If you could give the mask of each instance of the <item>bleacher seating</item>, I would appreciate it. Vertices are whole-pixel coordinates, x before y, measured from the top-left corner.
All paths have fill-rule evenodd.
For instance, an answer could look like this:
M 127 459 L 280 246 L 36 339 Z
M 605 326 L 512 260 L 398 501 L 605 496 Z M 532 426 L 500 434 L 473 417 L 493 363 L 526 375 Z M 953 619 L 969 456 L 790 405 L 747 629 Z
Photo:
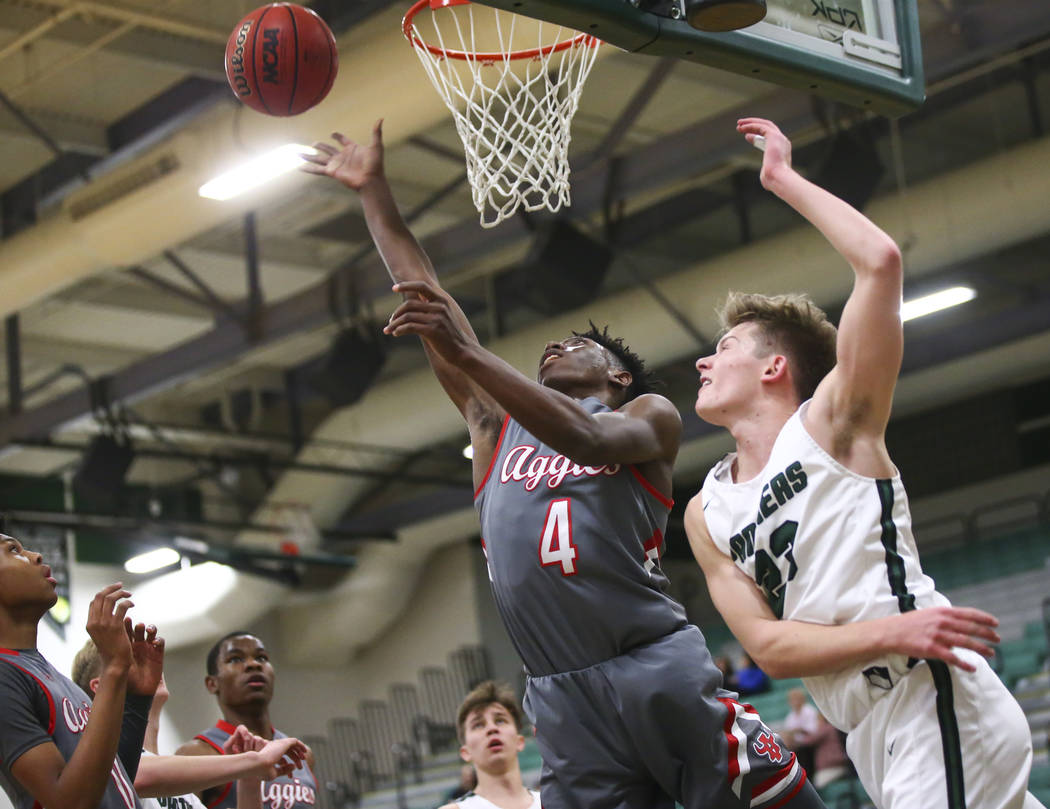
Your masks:
M 1010 533 L 971 541 L 962 545 L 922 554 L 923 570 L 933 578 L 942 592 L 1043 567 L 1050 553 L 1050 530 L 1045 526 L 1035 526 Z

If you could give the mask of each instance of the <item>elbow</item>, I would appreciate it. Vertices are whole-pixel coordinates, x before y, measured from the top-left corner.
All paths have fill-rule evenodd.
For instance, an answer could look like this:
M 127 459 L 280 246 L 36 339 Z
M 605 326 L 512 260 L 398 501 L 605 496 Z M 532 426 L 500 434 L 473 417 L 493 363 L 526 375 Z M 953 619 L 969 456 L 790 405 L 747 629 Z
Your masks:
M 789 666 L 784 665 L 782 661 L 773 656 L 761 655 L 762 656 L 752 658 L 758 667 L 772 679 L 786 679 L 795 677 L 798 674 Z
M 901 282 L 903 278 L 903 258 L 899 246 L 888 236 L 884 234 L 881 243 L 873 249 L 870 258 L 870 271 L 889 280 Z
M 745 650 L 757 666 L 771 678 L 776 679 L 783 679 L 795 677 L 798 673 L 785 651 L 778 643 L 776 635 L 771 633 L 779 630 L 778 622 L 774 621 L 772 626 L 763 633 L 756 633 L 760 636 L 750 638 L 751 643 L 744 646 Z

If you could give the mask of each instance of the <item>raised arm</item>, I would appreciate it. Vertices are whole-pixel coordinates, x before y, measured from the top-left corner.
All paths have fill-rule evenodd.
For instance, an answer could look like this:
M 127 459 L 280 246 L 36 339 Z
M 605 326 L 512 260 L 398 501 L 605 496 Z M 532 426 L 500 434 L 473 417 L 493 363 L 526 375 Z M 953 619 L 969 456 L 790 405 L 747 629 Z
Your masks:
M 827 625 L 777 619 L 759 589 L 711 540 L 703 514 L 702 495 L 698 494 L 688 504 L 685 515 L 685 528 L 693 554 L 703 570 L 712 600 L 734 635 L 761 669 L 776 679 L 830 674 L 892 653 L 923 659 L 940 659 L 966 671 L 975 671 L 974 667 L 956 654 L 955 648 L 971 649 L 989 658 L 994 653 L 987 643 L 996 643 L 1000 640 L 994 629 L 998 622 L 993 616 L 976 609 L 951 607 L 922 609 L 888 617 L 840 625 Z
M 807 416 L 807 426 L 814 422 L 827 424 L 837 440 L 843 437 L 843 431 L 882 438 L 889 416 L 893 393 L 901 362 L 903 344 L 900 311 L 902 292 L 902 257 L 893 239 L 852 206 L 802 177 L 791 167 L 791 143 L 772 122 L 751 117 L 738 122 L 738 128 L 752 144 L 757 135 L 765 138 L 761 183 L 765 188 L 778 196 L 814 225 L 851 266 L 855 275 L 854 286 L 840 320 L 837 345 L 837 364 L 818 389 Z
M 67 762 L 53 742 L 37 745 L 20 756 L 10 765 L 11 773 L 40 804 L 51 809 L 97 809 L 111 778 L 117 779 L 115 762 L 121 726 L 128 672 L 132 665 L 131 644 L 125 624 L 125 613 L 133 604 L 126 600 L 130 595 L 119 583 L 105 588 L 96 595 L 89 608 L 87 630 L 98 649 L 101 660 L 101 676 L 87 724 L 72 755 Z
M 438 288 L 440 284 L 431 262 L 405 223 L 398 209 L 385 175 L 383 160 L 382 120 L 375 124 L 370 145 L 358 144 L 339 133 L 332 133 L 337 146 L 322 141 L 313 145 L 319 154 L 304 157 L 303 171 L 331 177 L 359 194 L 367 226 L 378 251 L 394 281 L 425 281 Z M 438 379 L 467 422 L 477 455 L 485 454 L 477 441 L 491 440 L 493 447 L 500 428 L 503 414 L 495 403 L 466 376 L 445 361 L 424 342 L 428 357 Z M 477 341 L 468 318 L 457 308 L 458 327 Z
M 385 331 L 397 337 L 415 333 L 429 342 L 432 349 L 486 390 L 499 405 L 532 434 L 577 463 L 592 465 L 657 461 L 673 462 L 677 452 L 681 431 L 681 420 L 677 410 L 666 398 L 653 394 L 639 396 L 615 412 L 591 415 L 572 397 L 531 380 L 512 366 L 482 347 L 472 336 L 459 328 L 458 306 L 448 294 L 425 282 L 408 282 L 395 285 L 395 291 L 410 293 L 392 317 Z

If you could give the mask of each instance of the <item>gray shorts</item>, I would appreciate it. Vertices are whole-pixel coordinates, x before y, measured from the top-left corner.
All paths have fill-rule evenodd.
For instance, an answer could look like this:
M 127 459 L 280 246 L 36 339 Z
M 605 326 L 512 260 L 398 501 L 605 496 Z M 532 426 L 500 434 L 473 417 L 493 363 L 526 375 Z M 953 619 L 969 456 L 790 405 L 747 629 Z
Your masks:
M 736 695 L 721 688 L 721 674 L 714 666 L 701 632 L 693 625 L 617 657 L 582 670 L 529 678 L 524 707 L 536 730 L 537 742 L 544 761 L 540 788 L 542 809 L 672 809 L 676 801 L 687 809 L 709 809 L 713 807 L 774 807 L 789 801 L 805 784 L 804 772 L 777 734 L 764 725 L 754 710 L 736 700 Z

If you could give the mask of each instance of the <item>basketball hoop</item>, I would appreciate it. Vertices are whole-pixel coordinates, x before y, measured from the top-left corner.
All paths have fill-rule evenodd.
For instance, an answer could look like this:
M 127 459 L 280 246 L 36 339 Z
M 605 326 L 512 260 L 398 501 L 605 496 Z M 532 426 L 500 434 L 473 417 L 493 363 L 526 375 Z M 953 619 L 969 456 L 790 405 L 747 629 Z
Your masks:
M 570 203 L 568 151 L 571 121 L 577 109 L 582 87 L 595 60 L 600 41 L 589 35 L 461 0 L 418 0 L 404 17 L 402 28 L 428 75 L 453 117 L 465 150 L 468 176 L 483 228 L 495 226 L 518 210 L 535 211 L 545 208 L 553 212 Z M 431 12 L 416 20 L 422 10 Z

